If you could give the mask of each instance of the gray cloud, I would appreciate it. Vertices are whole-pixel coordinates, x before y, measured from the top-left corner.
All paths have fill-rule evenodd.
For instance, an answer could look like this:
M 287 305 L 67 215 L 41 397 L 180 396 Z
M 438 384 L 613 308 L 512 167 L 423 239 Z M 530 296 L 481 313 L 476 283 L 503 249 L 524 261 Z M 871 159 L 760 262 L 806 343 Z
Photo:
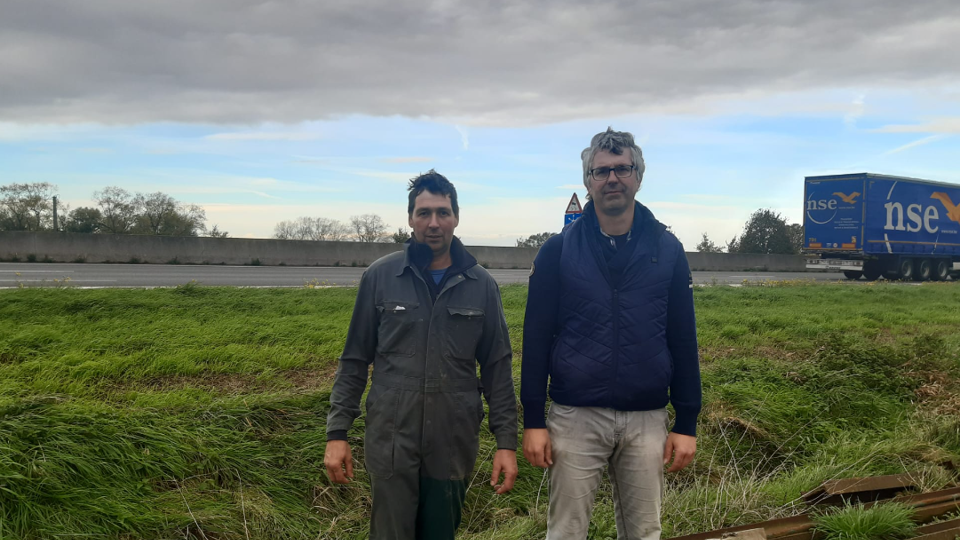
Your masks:
M 49 0 L 0 0 L 0 121 L 28 123 L 134 123 L 156 121 L 232 123 L 304 121 L 356 114 L 444 118 L 462 124 L 518 125 L 669 109 L 675 111 L 713 96 L 833 88 L 955 84 L 960 78 L 953 55 L 960 46 L 960 4 L 954 0 L 904 2 L 889 0 L 733 0 L 619 1 L 596 3 L 561 0 L 471 2 L 364 0 L 325 1 L 183 0 L 86 0 L 78 3 Z

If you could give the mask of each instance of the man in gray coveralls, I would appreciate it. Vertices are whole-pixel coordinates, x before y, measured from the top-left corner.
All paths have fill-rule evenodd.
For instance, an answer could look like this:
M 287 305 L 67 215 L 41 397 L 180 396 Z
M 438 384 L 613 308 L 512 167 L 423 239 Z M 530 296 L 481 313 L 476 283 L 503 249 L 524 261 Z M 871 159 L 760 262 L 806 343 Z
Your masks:
M 511 366 L 512 351 L 497 284 L 453 234 L 460 218 L 456 190 L 446 178 L 432 170 L 410 181 L 408 215 L 413 234 L 403 250 L 375 261 L 362 276 L 351 323 L 333 387 L 327 425 L 326 470 L 333 483 L 348 483 L 354 471 L 346 433 L 360 413 L 360 400 L 367 383 L 368 367 L 373 364 L 371 388 L 366 401 L 365 462 L 373 491 L 370 539 L 452 539 L 460 522 L 464 495 L 479 451 L 479 431 L 484 414 L 481 392 L 490 408 L 489 426 L 497 441 L 491 481 L 499 495 L 511 490 L 516 477 L 517 413 Z M 480 378 L 475 373 L 479 362 Z

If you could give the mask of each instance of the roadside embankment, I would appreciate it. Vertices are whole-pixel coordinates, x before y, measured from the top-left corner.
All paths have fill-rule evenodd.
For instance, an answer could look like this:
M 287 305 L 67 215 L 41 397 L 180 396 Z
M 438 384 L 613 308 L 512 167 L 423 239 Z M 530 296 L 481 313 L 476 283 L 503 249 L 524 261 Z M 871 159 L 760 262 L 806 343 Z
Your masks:
M 77 290 L 63 284 L 48 289 L 0 290 L 0 538 L 216 538 L 353 540 L 366 537 L 370 499 L 369 478 L 363 466 L 363 416 L 349 433 L 356 477 L 349 486 L 334 486 L 325 478 L 323 460 L 329 393 L 355 301 L 356 288 L 238 289 L 184 285 L 169 289 Z M 808 507 L 801 495 L 829 479 L 909 473 L 918 490 L 927 493 L 954 485 L 960 452 L 960 288 L 933 282 L 909 287 L 875 281 L 858 287 L 810 283 L 694 288 L 704 396 L 694 464 L 669 476 L 663 504 L 664 538 L 792 516 Z M 536 540 L 544 537 L 548 487 L 543 472 L 519 457 L 520 477 L 511 493 L 497 497 L 488 485 L 496 441 L 483 424 L 480 450 L 459 536 L 463 540 Z M 501 286 L 518 384 L 526 286 Z M 591 525 L 590 539 L 616 538 L 611 484 L 603 481 Z

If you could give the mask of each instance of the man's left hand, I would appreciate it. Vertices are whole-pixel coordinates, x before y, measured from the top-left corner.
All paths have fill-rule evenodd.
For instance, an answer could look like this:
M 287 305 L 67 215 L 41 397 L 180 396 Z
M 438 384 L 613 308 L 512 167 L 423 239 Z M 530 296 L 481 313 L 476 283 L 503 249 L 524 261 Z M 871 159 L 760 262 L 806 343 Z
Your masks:
M 668 464 L 673 457 L 673 462 L 667 472 L 676 472 L 682 470 L 692 461 L 696 451 L 696 437 L 670 432 L 666 441 L 663 457 L 663 461 L 664 465 Z
M 515 480 L 518 474 L 518 467 L 516 457 L 516 452 L 513 450 L 499 449 L 495 454 L 493 461 L 493 468 L 490 485 L 496 488 L 496 494 L 502 494 L 507 493 L 513 488 Z M 503 479 L 502 483 L 498 485 L 497 483 L 502 473 Z

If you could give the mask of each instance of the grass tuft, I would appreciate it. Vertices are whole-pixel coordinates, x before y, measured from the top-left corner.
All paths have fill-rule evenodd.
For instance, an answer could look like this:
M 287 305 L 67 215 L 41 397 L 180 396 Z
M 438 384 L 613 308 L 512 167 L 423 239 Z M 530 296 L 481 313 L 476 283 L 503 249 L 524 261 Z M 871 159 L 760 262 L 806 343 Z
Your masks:
M 823 534 L 825 540 L 900 540 L 915 536 L 917 525 L 912 520 L 913 509 L 902 504 L 886 503 L 866 508 L 862 505 L 847 505 L 838 511 L 818 514 L 814 516 L 815 530 Z

